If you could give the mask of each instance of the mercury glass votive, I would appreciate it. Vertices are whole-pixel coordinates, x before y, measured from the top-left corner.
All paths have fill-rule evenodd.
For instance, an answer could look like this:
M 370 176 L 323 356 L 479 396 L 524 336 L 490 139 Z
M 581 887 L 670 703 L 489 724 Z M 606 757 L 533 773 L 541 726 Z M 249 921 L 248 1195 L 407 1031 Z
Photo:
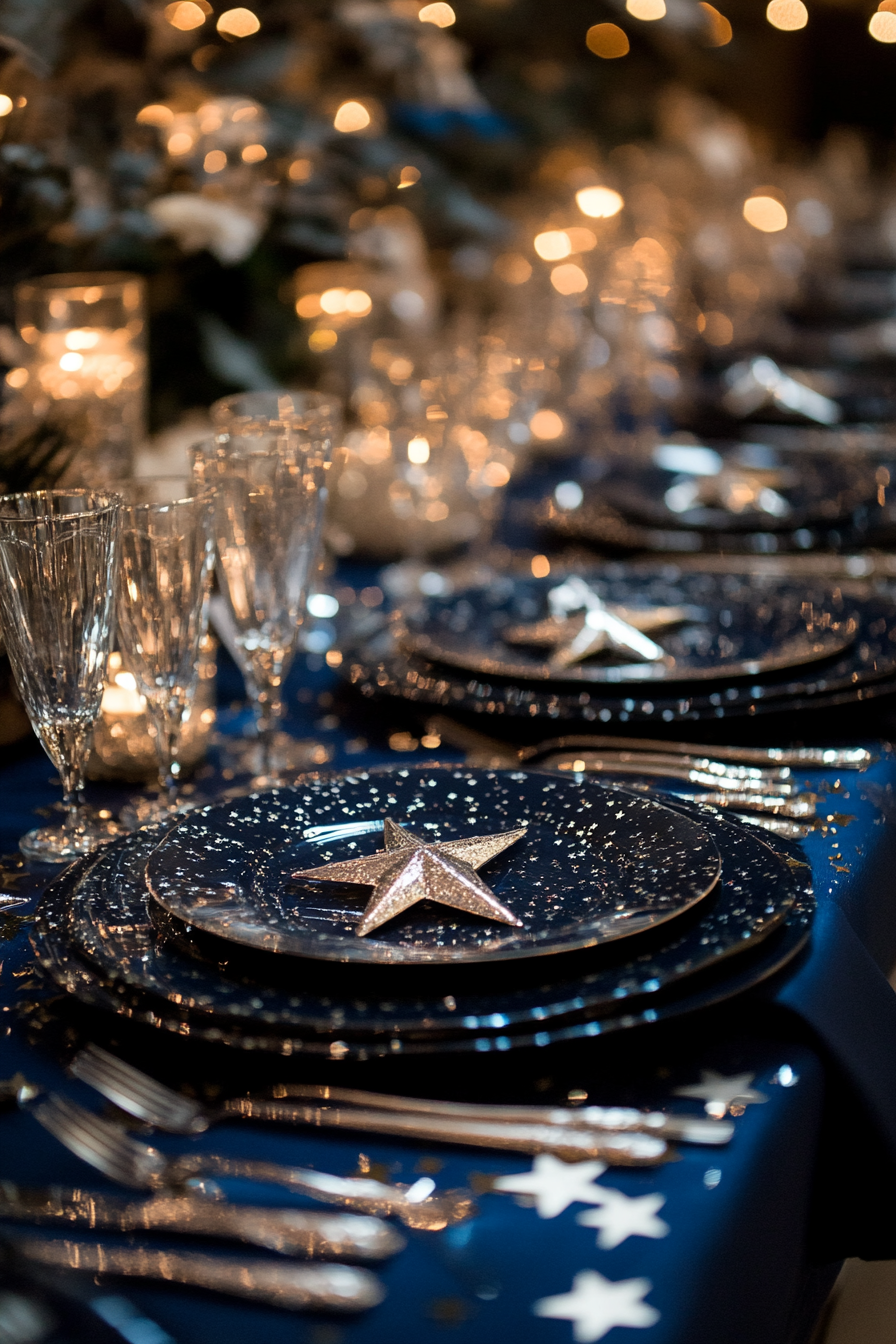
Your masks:
M 97 487 L 130 475 L 135 447 L 145 435 L 146 354 L 145 349 L 145 285 L 141 276 L 115 272 L 55 274 L 23 282 L 16 287 L 16 320 L 22 339 L 28 345 L 31 357 L 24 367 L 12 371 L 7 380 L 39 419 L 51 411 L 70 410 L 73 422 L 77 421 L 80 447 L 66 471 L 65 481 Z

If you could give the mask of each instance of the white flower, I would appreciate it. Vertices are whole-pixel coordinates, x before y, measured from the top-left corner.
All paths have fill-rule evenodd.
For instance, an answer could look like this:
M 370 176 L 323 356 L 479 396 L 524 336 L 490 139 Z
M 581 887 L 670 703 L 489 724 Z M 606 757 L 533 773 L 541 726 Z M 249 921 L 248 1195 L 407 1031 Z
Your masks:
M 228 203 L 192 193 L 174 193 L 156 199 L 147 207 L 161 232 L 173 235 L 183 251 L 188 253 L 207 249 L 224 265 L 234 265 L 245 259 L 256 246 L 264 227 L 264 217 L 258 214 L 250 214 Z

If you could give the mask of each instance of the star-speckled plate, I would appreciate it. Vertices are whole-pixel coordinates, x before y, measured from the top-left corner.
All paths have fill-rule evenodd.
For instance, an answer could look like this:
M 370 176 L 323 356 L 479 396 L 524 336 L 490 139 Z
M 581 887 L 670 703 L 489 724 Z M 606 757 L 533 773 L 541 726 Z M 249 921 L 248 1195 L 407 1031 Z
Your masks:
M 340 961 L 401 964 L 495 961 L 566 952 L 640 933 L 684 912 L 706 895 L 717 881 L 721 860 L 707 830 L 650 798 L 610 788 L 585 789 L 577 782 L 525 771 L 479 770 L 433 764 L 310 777 L 297 786 L 194 810 L 166 835 L 148 861 L 146 875 L 150 891 L 165 910 L 191 926 L 241 944 L 273 952 Z M 519 928 L 428 901 L 418 903 L 363 938 L 356 934 L 371 888 L 296 878 L 296 872 L 381 852 L 386 817 L 428 844 L 527 828 L 523 837 L 479 870 L 479 876 L 521 924 Z
M 855 613 L 823 587 L 779 582 L 760 596 L 749 579 L 713 574 L 617 575 L 596 571 L 587 577 L 590 588 L 609 605 L 647 614 L 660 608 L 695 613 L 665 629 L 645 627 L 666 656 L 654 662 L 633 661 L 629 655 L 603 653 L 561 668 L 550 657 L 568 625 L 568 644 L 577 629 L 576 622 L 553 623 L 550 647 L 544 648 L 550 623 L 548 595 L 561 581 L 505 577 L 490 585 L 420 602 L 396 624 L 394 636 L 400 651 L 489 676 L 539 681 L 620 684 L 719 681 L 752 677 L 833 657 L 854 643 L 859 625 Z M 524 635 L 527 629 L 533 632 L 529 648 Z
M 508 1050 L 645 1024 L 723 999 L 758 982 L 787 962 L 806 940 L 812 909 L 810 869 L 792 866 L 797 851 L 793 843 L 775 841 L 779 853 L 748 828 L 690 804 L 673 805 L 707 826 L 723 855 L 723 878 L 707 899 L 678 920 L 631 941 L 544 960 L 487 965 L 390 969 L 305 962 L 239 949 L 211 936 L 189 931 L 166 915 L 157 920 L 142 880 L 143 867 L 163 828 L 135 833 L 71 867 L 47 888 L 32 940 L 39 962 L 64 990 L 93 1007 L 202 1041 L 288 1055 L 296 1053 L 358 1059 L 431 1052 Z

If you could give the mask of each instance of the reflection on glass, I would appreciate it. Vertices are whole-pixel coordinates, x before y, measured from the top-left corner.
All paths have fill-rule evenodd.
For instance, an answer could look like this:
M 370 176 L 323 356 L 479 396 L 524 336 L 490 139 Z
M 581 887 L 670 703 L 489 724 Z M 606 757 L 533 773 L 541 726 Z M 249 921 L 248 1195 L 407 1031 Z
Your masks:
M 110 838 L 111 827 L 92 823 L 81 805 L 84 773 L 93 728 L 100 709 L 104 675 L 113 629 L 113 577 L 118 548 L 119 498 L 114 495 L 72 489 L 5 496 L 0 501 L 0 621 L 14 676 L 34 729 L 62 779 L 66 815 L 62 827 L 42 827 L 21 838 L 20 848 L 27 857 L 55 861 L 87 853 Z
M 153 817 L 177 810 L 182 738 L 193 709 L 199 678 L 200 652 L 207 625 L 207 602 L 214 557 L 212 519 L 214 503 L 210 491 L 192 491 L 186 478 L 155 478 L 122 485 L 121 558 L 117 589 L 118 629 L 123 659 L 144 699 L 154 729 L 163 806 L 153 809 Z M 151 819 L 140 812 L 139 821 Z

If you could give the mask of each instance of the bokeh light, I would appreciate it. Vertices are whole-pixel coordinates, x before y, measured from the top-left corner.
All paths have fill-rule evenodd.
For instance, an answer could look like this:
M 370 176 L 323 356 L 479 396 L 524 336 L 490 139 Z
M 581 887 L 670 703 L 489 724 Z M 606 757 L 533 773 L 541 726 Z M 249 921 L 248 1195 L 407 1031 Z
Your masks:
M 534 240 L 534 248 L 538 256 L 547 261 L 559 260 L 570 255 L 572 249 L 569 237 L 565 230 L 549 230 L 537 235 Z
M 584 227 L 574 226 L 565 230 L 573 253 L 580 253 L 592 250 L 597 246 L 597 238 L 593 231 Z
M 414 185 L 420 180 L 421 176 L 420 170 L 411 164 L 402 168 L 397 185 L 397 189 L 405 189 Z
M 626 10 L 633 17 L 642 21 L 656 21 L 666 16 L 666 7 L 665 0 L 626 0 Z
M 868 31 L 874 40 L 886 44 L 896 43 L 896 13 L 882 9 L 871 16 L 868 26 Z
M 182 156 L 190 153 L 194 145 L 194 137 L 188 132 L 182 130 L 171 135 L 167 142 L 167 150 L 170 155 L 175 156 Z
M 759 193 L 748 198 L 743 204 L 743 216 L 748 223 L 758 230 L 770 233 L 780 231 L 787 227 L 788 221 L 787 211 L 782 203 L 773 196 Z
M 12 100 L 7 94 L 0 94 L 0 117 L 6 117 L 12 110 L 14 105 Z
M 264 146 L 259 143 L 254 143 L 244 147 L 241 153 L 242 160 L 247 163 L 255 163 L 260 162 L 267 158 L 267 151 Z
M 630 51 L 630 45 L 626 34 L 618 25 L 605 22 L 593 26 L 586 32 L 586 44 L 592 52 L 603 59 L 616 59 L 624 56 Z
M 259 31 L 261 25 L 259 19 L 251 10 L 242 7 L 226 11 L 219 17 L 216 25 L 217 31 L 223 35 L 241 38 L 251 35 Z
M 298 158 L 289 165 L 288 175 L 291 181 L 296 182 L 305 182 L 312 176 L 313 170 L 313 165 L 311 160 L 306 158 Z
M 496 276 L 507 284 L 518 285 L 526 283 L 532 275 L 532 267 L 526 258 L 518 253 L 506 253 L 498 256 L 494 262 L 493 269 Z
M 408 441 L 407 452 L 408 461 L 416 465 L 422 465 L 429 461 L 430 453 L 430 445 L 427 439 L 422 436 L 416 436 Z
M 214 150 L 206 154 L 203 165 L 205 173 L 213 174 L 222 171 L 227 165 L 227 157 L 226 153 L 220 150 Z
M 548 557 L 542 554 L 533 556 L 531 563 L 531 570 L 534 577 L 539 578 L 547 577 L 550 573 L 551 567 Z
M 326 328 L 321 328 L 312 332 L 309 337 L 308 342 L 309 348 L 315 353 L 322 353 L 332 348 L 337 344 L 338 336 L 334 330 Z
M 560 414 L 553 410 L 543 409 L 534 414 L 529 422 L 529 428 L 534 438 L 543 441 L 552 441 L 561 437 L 565 429 L 565 423 Z
M 169 4 L 164 11 L 166 20 L 174 27 L 182 31 L 189 31 L 200 27 L 205 22 L 206 14 L 200 6 L 191 0 L 180 0 L 179 3 Z
M 137 113 L 136 121 L 140 124 L 162 127 L 170 123 L 174 117 L 174 113 L 171 108 L 163 104 L 151 104 L 144 107 Z
M 570 295 L 584 292 L 588 287 L 588 277 L 582 268 L 573 263 L 567 263 L 554 268 L 551 273 L 551 283 L 555 290 L 563 295 Z
M 579 190 L 576 194 L 576 202 L 581 212 L 591 218 L 611 218 L 621 211 L 625 202 L 619 192 L 604 186 L 593 186 Z
M 456 15 L 450 4 L 437 0 L 437 2 L 424 5 L 418 13 L 418 17 L 421 22 L 429 23 L 442 28 L 452 26 L 456 21 Z
M 782 31 L 796 31 L 805 27 L 808 22 L 808 11 L 802 0 L 770 0 L 766 12 L 767 21 L 774 27 Z
M 334 127 L 337 131 L 348 133 L 360 131 L 370 126 L 371 122 L 370 114 L 363 104 L 356 101 L 351 100 L 342 104 L 338 109 L 334 118 Z
M 718 47 L 726 45 L 732 40 L 733 34 L 732 26 L 728 18 L 705 0 L 700 0 L 700 8 L 704 13 L 706 22 L 705 43 L 711 47 Z

